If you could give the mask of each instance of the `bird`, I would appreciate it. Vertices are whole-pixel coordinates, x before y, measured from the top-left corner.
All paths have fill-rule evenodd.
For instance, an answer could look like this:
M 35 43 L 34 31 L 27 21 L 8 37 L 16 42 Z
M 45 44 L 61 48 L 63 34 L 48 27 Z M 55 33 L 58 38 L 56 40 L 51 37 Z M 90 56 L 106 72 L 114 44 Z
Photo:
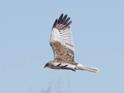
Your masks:
M 75 52 L 74 45 L 72 37 L 71 27 L 70 26 L 72 22 L 70 19 L 72 19 L 66 14 L 64 14 L 62 13 L 59 18 L 56 18 L 54 23 L 52 27 L 52 30 L 50 38 L 50 45 L 52 48 L 54 56 L 53 60 L 51 60 L 44 65 L 44 68 L 49 68 L 59 70 L 70 70 L 76 72 L 78 70 L 86 71 L 90 72 L 94 72 L 95 73 L 99 72 L 99 69 L 98 68 L 85 65 L 80 64 L 75 61 Z

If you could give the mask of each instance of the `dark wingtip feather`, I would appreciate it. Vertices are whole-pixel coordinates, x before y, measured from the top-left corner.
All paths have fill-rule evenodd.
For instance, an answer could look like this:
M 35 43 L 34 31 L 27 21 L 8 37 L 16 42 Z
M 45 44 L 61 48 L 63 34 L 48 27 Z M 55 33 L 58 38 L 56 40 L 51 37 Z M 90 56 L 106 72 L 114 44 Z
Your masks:
M 63 13 L 62 13 L 59 18 L 58 20 L 58 24 L 60 24 L 63 18 Z
M 56 19 L 54 23 L 52 28 L 54 28 L 57 24 L 58 20 Z
M 69 21 L 65 26 L 65 27 L 69 27 L 69 26 L 72 22 L 73 21 Z
M 54 27 L 58 27 L 60 24 L 61 24 L 64 26 L 57 29 L 62 29 L 63 27 L 66 28 L 64 27 L 69 27 L 72 22 L 71 20 L 70 22 L 70 16 L 69 18 L 67 14 L 64 15 L 63 13 L 62 13 L 59 18 L 60 19 L 56 19 L 53 25 L 53 29 Z M 57 26 L 57 25 L 58 25 L 58 26 Z
M 65 21 L 65 23 L 68 23 L 70 19 L 70 17 L 68 17 Z

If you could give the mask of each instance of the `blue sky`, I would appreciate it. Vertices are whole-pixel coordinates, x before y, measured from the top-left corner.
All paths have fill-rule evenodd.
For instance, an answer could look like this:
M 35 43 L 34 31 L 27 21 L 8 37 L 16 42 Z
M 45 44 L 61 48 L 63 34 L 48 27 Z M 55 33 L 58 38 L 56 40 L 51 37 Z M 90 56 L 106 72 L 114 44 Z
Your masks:
M 0 2 L 0 93 L 84 93 L 124 93 L 124 73 L 123 75 L 124 67 L 124 11 L 124 1 L 118 0 L 87 0 L 80 0 L 76 1 L 72 0 L 50 0 L 17 0 L 5 0 Z M 61 13 L 67 13 L 71 18 L 73 22 L 71 26 L 72 30 L 76 53 L 75 52 L 76 61 L 80 63 L 98 67 L 101 71 L 100 73 L 96 74 L 85 72 L 80 71 L 75 73 L 70 71 L 59 71 L 48 69 L 44 69 L 43 65 L 51 59 L 53 58 L 52 48 L 49 45 L 49 41 L 51 29 L 53 23 L 56 17 L 59 17 Z

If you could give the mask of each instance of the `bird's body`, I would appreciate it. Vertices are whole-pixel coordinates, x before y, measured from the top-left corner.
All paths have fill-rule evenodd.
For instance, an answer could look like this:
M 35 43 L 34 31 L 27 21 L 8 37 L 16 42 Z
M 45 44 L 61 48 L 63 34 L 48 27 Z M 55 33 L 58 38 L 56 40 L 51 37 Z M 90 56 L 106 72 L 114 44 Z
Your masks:
M 54 69 L 63 69 L 75 71 L 77 70 L 81 70 L 93 72 L 97 72 L 98 70 L 97 68 L 86 66 L 80 64 L 75 62 L 74 53 L 74 47 L 72 38 L 72 34 L 70 29 L 70 25 L 72 22 L 71 20 L 70 22 L 70 17 L 69 17 L 66 15 L 60 14 L 62 15 L 58 18 L 60 19 L 56 19 L 53 25 L 52 31 L 50 39 L 50 44 L 53 50 L 54 55 L 54 59 L 49 62 L 44 66 L 47 67 Z

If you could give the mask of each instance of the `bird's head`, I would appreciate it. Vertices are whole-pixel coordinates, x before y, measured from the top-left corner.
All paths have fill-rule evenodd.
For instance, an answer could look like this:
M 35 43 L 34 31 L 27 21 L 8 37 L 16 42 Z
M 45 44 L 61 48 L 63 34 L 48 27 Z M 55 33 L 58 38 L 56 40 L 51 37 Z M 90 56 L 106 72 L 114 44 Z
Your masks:
M 51 61 L 47 62 L 44 66 L 44 68 L 49 67 L 51 67 L 52 63 L 51 62 L 53 61 Z
M 49 67 L 50 63 L 46 63 L 44 66 L 44 68 Z

